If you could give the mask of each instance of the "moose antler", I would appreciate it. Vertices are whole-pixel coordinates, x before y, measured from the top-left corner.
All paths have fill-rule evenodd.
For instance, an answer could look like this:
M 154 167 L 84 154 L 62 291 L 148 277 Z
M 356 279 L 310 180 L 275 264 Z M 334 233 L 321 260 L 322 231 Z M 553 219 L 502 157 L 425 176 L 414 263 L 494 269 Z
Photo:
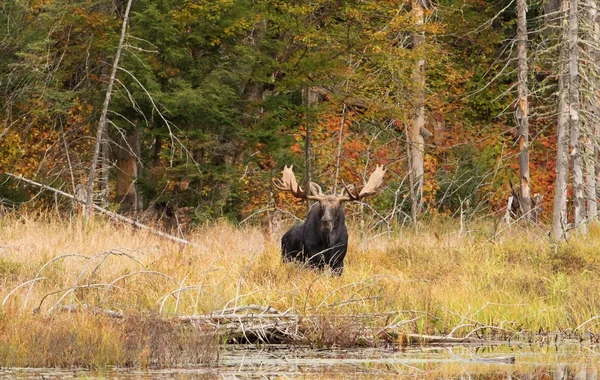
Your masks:
M 356 189 L 351 190 L 348 186 L 344 185 L 346 192 L 349 196 L 341 197 L 340 196 L 340 200 L 345 201 L 357 201 L 367 196 L 375 194 L 377 188 L 381 186 L 386 169 L 383 169 L 383 165 L 377 165 L 376 169 L 370 176 L 365 186 L 358 193 Z
M 296 180 L 295 176 L 293 172 L 293 165 L 285 166 L 282 173 L 282 178 L 273 179 L 273 183 L 275 187 L 282 191 L 290 191 L 296 198 L 312 200 L 321 200 L 323 197 L 320 187 L 318 185 L 311 182 L 308 187 L 314 192 L 318 192 L 320 196 L 312 195 L 308 195 L 308 190 L 303 190 L 298 184 Z

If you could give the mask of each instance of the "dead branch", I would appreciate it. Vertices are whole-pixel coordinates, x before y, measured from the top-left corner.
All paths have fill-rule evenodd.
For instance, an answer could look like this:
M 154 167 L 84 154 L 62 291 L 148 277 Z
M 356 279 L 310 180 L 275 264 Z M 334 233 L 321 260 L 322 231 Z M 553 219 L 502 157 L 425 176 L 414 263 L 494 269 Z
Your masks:
M 289 311 L 280 312 L 269 306 L 250 305 L 233 308 L 229 308 L 202 315 L 182 315 L 166 317 L 171 320 L 202 327 L 214 331 L 218 336 L 227 341 L 237 343 L 241 341 L 259 341 L 263 343 L 286 342 L 306 342 L 310 339 L 308 331 L 312 331 L 323 321 L 324 315 L 313 315 L 303 316 Z M 468 344 L 499 344 L 505 342 L 472 337 L 468 336 L 462 337 L 442 336 L 407 333 L 397 330 L 402 326 L 418 320 L 421 316 L 412 319 L 390 324 L 377 331 L 366 328 L 361 330 L 361 341 L 374 345 L 378 342 L 389 343 L 396 343 L 404 345 L 445 345 Z M 71 312 L 89 312 L 96 315 L 103 315 L 111 318 L 122 319 L 126 317 L 125 313 L 81 304 L 83 305 L 62 305 L 56 310 Z M 359 315 L 327 315 L 326 318 L 334 318 L 355 319 L 360 326 L 360 320 L 365 319 L 371 321 L 381 314 L 364 314 Z
M 9 292 L 3 300 L 1 306 L 4 307 L 9 298 L 18 290 L 23 287 L 29 284 L 32 284 L 38 281 L 43 280 L 46 278 L 44 277 L 37 277 L 35 278 L 30 280 L 23 283 L 19 285 Z
M 96 205 L 94 203 L 93 207 L 95 210 L 107 215 L 111 218 L 124 222 L 132 226 L 132 227 L 147 231 L 157 236 L 171 240 L 181 244 L 190 245 L 195 245 L 189 241 L 166 233 L 149 226 L 140 223 L 134 220 Z M 84 203 L 79 199 L 72 195 L 44 184 L 25 178 L 21 175 L 16 175 L 6 172 L 5 174 L 11 177 L 24 182 L 50 191 L 76 201 Z

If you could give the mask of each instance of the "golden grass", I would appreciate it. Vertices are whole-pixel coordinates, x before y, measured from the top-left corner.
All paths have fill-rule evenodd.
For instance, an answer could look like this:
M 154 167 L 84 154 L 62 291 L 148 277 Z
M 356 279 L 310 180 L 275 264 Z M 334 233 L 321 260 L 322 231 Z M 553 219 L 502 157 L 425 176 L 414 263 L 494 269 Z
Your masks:
M 85 232 L 78 220 L 58 220 L 50 216 L 8 216 L 0 219 L 0 301 L 4 301 L 0 313 L 0 365 L 59 366 L 82 365 L 137 365 L 174 363 L 167 346 L 197 346 L 200 342 L 189 337 L 197 333 L 166 324 L 161 328 L 148 328 L 158 316 L 203 314 L 235 306 L 257 304 L 304 315 L 323 315 L 311 336 L 315 345 L 333 345 L 353 334 L 340 331 L 376 330 L 388 324 L 414 320 L 399 327 L 400 331 L 465 336 L 478 327 L 490 325 L 513 331 L 555 331 L 575 328 L 600 313 L 600 298 L 597 281 L 599 273 L 600 231 L 593 227 L 587 237 L 580 237 L 555 248 L 543 233 L 536 231 L 507 231 L 495 241 L 489 241 L 482 236 L 462 236 L 450 228 L 431 225 L 417 233 L 408 229 L 366 239 L 364 252 L 360 251 L 359 234 L 352 228 L 344 275 L 339 277 L 280 262 L 279 235 L 267 239 L 258 228 L 219 223 L 199 228 L 187 237 L 196 245 L 188 248 L 141 231 L 97 219 Z M 116 321 L 101 315 L 60 313 L 61 305 L 88 305 L 139 317 Z M 593 332 L 598 332 L 598 319 L 583 326 Z M 148 344 L 149 330 L 158 331 Z M 203 357 L 189 360 L 206 361 L 209 356 Z

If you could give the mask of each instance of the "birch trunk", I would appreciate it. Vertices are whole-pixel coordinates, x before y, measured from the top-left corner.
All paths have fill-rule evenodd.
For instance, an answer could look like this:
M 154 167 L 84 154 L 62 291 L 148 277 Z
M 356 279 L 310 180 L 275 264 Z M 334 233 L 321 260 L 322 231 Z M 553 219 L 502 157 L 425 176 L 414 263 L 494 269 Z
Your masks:
M 93 201 L 93 194 L 97 164 L 100 153 L 100 150 L 107 123 L 107 114 L 110 103 L 113 88 L 119 63 L 121 53 L 123 46 L 128 23 L 130 8 L 131 10 L 132 0 L 128 0 L 123 19 L 121 33 L 119 42 L 115 56 L 107 88 L 105 99 L 99 121 L 94 152 L 90 169 L 87 187 L 86 211 L 85 214 L 86 222 L 91 216 L 94 208 Z
M 567 190 L 569 158 L 568 156 L 569 140 L 569 121 L 567 97 L 569 75 L 567 69 L 566 61 L 568 56 L 568 46 L 565 38 L 561 35 L 561 43 L 559 58 L 558 108 L 557 131 L 557 148 L 556 171 L 555 186 L 553 208 L 553 239 L 558 240 L 566 238 L 567 216 Z M 565 14 L 568 7 L 568 0 L 563 0 L 561 8 Z
M 517 35 L 518 65 L 518 97 L 516 107 L 516 119 L 518 123 L 519 139 L 519 158 L 520 180 L 520 202 L 521 212 L 528 220 L 532 220 L 530 190 L 529 153 L 529 133 L 528 110 L 528 90 L 527 75 L 528 71 L 527 50 L 527 34 L 526 15 L 527 7 L 526 0 L 517 0 Z
M 584 233 L 585 224 L 582 223 L 585 217 L 584 185 L 583 180 L 583 160 L 582 156 L 583 146 L 581 139 L 579 87 L 579 55 L 578 36 L 579 30 L 578 13 L 578 0 L 570 0 L 568 30 L 568 70 L 569 74 L 568 93 L 568 111 L 570 134 L 570 147 L 572 159 L 573 171 L 573 188 L 574 192 L 573 209 L 573 220 L 575 229 L 581 229 Z
M 413 101 L 414 111 L 412 119 L 412 124 L 408 138 L 410 145 L 410 171 L 412 191 L 411 192 L 411 213 L 413 220 L 415 224 L 421 208 L 423 193 L 424 157 L 424 140 L 420 130 L 425 127 L 424 108 L 425 74 L 425 61 L 423 57 L 422 47 L 425 39 L 422 29 L 424 22 L 424 6 L 420 0 L 412 0 L 412 9 L 415 31 L 412 37 L 413 43 L 413 48 L 419 58 L 416 63 L 412 73 L 413 89 Z

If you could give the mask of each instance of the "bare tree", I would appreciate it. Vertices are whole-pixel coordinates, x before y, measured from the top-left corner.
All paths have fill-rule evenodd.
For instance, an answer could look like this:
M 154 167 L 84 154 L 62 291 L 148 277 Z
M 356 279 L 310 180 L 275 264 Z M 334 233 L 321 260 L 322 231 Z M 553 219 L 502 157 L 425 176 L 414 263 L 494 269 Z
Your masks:
M 93 208 L 93 199 L 96 168 L 98 161 L 107 126 L 107 115 L 117 71 L 118 69 L 121 52 L 122 50 L 129 19 L 129 13 L 131 8 L 132 0 L 128 0 L 125 12 L 123 18 L 121 33 L 119 42 L 116 53 L 114 58 L 105 98 L 99 121 L 94 152 L 88 178 L 86 207 L 85 217 L 88 221 L 91 216 Z
M 557 133 L 557 148 L 556 171 L 555 188 L 553 210 L 553 238 L 557 240 L 566 238 L 567 212 L 567 189 L 569 165 L 568 149 L 569 147 L 569 133 L 568 96 L 568 84 L 569 76 L 566 65 L 566 61 L 569 54 L 567 41 L 566 32 L 561 35 L 561 43 L 559 57 L 558 106 Z M 561 9 L 565 14 L 568 7 L 568 0 L 562 0 Z
M 597 173 L 597 155 L 595 142 L 600 135 L 600 126 L 599 119 L 600 115 L 599 98 L 597 94 L 597 89 L 599 85 L 599 72 L 597 64 L 599 58 L 600 34 L 600 24 L 598 23 L 597 4 L 595 0 L 586 0 L 586 7 L 587 11 L 583 20 L 582 32 L 583 38 L 583 52 L 582 93 L 583 107 L 582 111 L 583 119 L 584 150 L 583 154 L 585 174 L 585 192 L 587 217 L 588 221 L 598 220 L 598 211 L 596 191 L 598 182 Z
M 528 72 L 527 49 L 527 20 L 526 16 L 527 6 L 526 0 L 517 0 L 517 39 L 518 61 L 518 91 L 517 102 L 515 106 L 516 119 L 518 124 L 520 184 L 520 202 L 521 212 L 527 219 L 532 220 L 531 206 L 530 189 L 529 154 L 529 124 L 528 85 L 527 78 Z
M 308 86 L 303 89 L 304 94 L 305 110 L 305 147 L 304 145 L 305 153 L 305 159 L 306 171 L 305 173 L 307 184 L 310 184 L 311 180 L 312 167 L 311 162 L 311 155 L 310 134 L 311 114 L 310 112 L 311 108 L 311 104 L 316 102 L 315 94 L 311 90 Z M 306 202 L 307 212 L 310 208 L 310 204 L 308 200 Z
M 581 141 L 580 114 L 579 85 L 579 39 L 578 0 L 572 0 L 569 2 L 568 25 L 568 58 L 568 115 L 570 131 L 570 148 L 572 160 L 573 174 L 573 185 L 574 195 L 573 204 L 574 228 L 585 228 L 585 224 L 582 224 L 585 214 L 583 174 L 583 159 L 582 157 L 583 145 Z
M 413 89 L 413 109 L 412 124 L 407 137 L 409 144 L 409 168 L 411 191 L 411 213 L 412 221 L 416 224 L 418 214 L 420 213 L 423 194 L 424 154 L 424 139 L 421 132 L 425 125 L 424 109 L 425 87 L 425 60 L 421 50 L 425 40 L 424 32 L 421 30 L 424 23 L 424 12 L 426 8 L 426 4 L 421 0 L 412 0 L 412 12 L 415 29 L 412 37 L 413 43 L 413 48 L 418 57 L 412 73 Z

